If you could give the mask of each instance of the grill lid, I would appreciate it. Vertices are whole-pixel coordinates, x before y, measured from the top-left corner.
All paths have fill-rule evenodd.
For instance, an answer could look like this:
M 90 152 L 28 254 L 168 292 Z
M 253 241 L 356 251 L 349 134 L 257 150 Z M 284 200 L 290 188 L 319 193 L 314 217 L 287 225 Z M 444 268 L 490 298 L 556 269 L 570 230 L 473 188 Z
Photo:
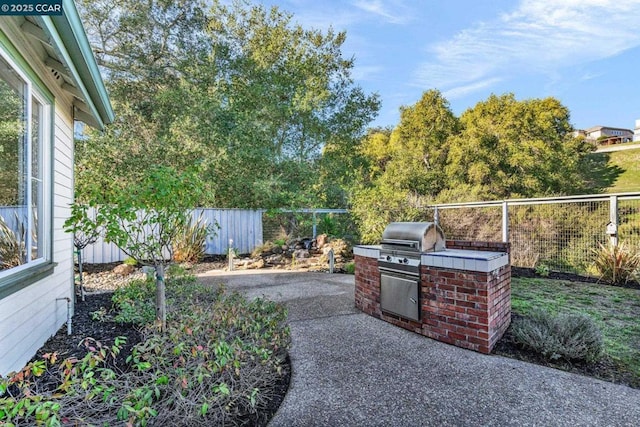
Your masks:
M 381 245 L 391 247 L 399 247 L 405 250 L 421 252 L 436 251 L 440 251 L 445 249 L 445 238 L 442 229 L 436 224 L 432 222 L 393 222 L 388 225 L 383 232 Z

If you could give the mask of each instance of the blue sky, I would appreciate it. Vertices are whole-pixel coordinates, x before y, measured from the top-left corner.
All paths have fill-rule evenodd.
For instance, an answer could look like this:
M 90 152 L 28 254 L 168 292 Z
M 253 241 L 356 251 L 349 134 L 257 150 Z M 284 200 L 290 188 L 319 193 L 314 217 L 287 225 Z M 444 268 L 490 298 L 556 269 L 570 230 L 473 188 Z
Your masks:
M 353 77 L 367 92 L 377 92 L 381 96 L 382 110 L 373 125 L 395 126 L 399 119 L 399 106 L 414 104 L 425 90 L 436 87 L 444 94 L 457 116 L 493 93 L 513 92 L 518 99 L 554 96 L 570 109 L 572 123 L 577 129 L 603 125 L 633 129 L 636 119 L 640 119 L 640 0 L 310 0 L 265 0 L 264 5 L 275 5 L 294 14 L 294 20 L 308 28 L 344 30 L 348 33 L 342 54 L 356 59 Z

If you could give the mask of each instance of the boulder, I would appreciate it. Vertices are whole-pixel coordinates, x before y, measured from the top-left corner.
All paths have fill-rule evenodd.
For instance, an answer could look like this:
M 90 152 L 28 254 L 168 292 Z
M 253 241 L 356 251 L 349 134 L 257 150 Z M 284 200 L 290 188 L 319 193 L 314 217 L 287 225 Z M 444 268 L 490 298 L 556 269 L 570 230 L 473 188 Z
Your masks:
M 265 267 L 265 263 L 264 259 L 260 258 L 261 259 L 258 259 L 249 264 L 247 268 L 250 269 L 260 269 Z
M 328 236 L 325 234 L 321 234 L 316 237 L 316 245 L 317 249 L 322 249 L 328 242 Z
M 293 254 L 293 258 L 297 260 L 300 259 L 305 259 L 310 257 L 310 254 L 308 250 L 304 249 L 296 249 Z
M 116 274 L 123 276 L 127 276 L 131 274 L 135 271 L 136 268 L 134 266 L 125 264 L 120 264 L 113 269 L 113 273 Z

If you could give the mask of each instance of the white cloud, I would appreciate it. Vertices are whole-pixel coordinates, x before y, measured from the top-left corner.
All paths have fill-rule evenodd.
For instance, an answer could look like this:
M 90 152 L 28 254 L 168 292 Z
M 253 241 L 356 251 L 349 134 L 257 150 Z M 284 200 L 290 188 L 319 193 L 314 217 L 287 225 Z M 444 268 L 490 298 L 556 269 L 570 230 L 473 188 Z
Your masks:
M 393 24 L 404 24 L 412 20 L 412 16 L 409 12 L 409 8 L 405 5 L 403 1 L 399 0 L 384 1 L 380 0 L 356 0 L 352 2 L 355 7 L 364 11 L 382 18 L 386 21 Z
M 466 85 L 458 86 L 443 92 L 443 96 L 448 100 L 452 100 L 463 97 L 469 94 L 485 88 L 490 87 L 495 84 L 502 80 L 499 78 L 491 78 L 485 80 L 479 81 Z
M 513 12 L 502 15 L 494 21 L 479 23 L 460 32 L 450 39 L 428 47 L 433 59 L 421 65 L 415 74 L 415 84 L 424 87 L 436 87 L 456 97 L 487 87 L 511 76 L 528 72 L 554 75 L 562 67 L 586 63 L 616 55 L 627 49 L 640 45 L 640 32 L 637 28 L 637 21 L 640 14 L 640 0 L 523 0 Z

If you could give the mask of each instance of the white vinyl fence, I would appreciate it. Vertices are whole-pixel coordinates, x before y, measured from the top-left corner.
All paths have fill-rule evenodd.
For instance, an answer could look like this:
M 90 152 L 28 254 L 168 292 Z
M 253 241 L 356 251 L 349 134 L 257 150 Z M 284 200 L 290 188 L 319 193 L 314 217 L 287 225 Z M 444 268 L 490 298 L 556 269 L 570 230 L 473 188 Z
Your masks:
M 215 234 L 209 235 L 206 242 L 206 255 L 219 255 L 228 253 L 230 240 L 234 241 L 231 246 L 240 253 L 249 253 L 257 246 L 262 245 L 262 210 L 217 209 L 206 208 L 194 210 L 193 215 L 194 220 L 202 214 L 207 224 L 214 226 Z M 113 243 L 108 243 L 100 238 L 95 244 L 87 246 L 83 252 L 83 262 L 91 264 L 98 264 L 122 261 L 128 256 Z M 214 225 L 218 224 L 219 228 Z

